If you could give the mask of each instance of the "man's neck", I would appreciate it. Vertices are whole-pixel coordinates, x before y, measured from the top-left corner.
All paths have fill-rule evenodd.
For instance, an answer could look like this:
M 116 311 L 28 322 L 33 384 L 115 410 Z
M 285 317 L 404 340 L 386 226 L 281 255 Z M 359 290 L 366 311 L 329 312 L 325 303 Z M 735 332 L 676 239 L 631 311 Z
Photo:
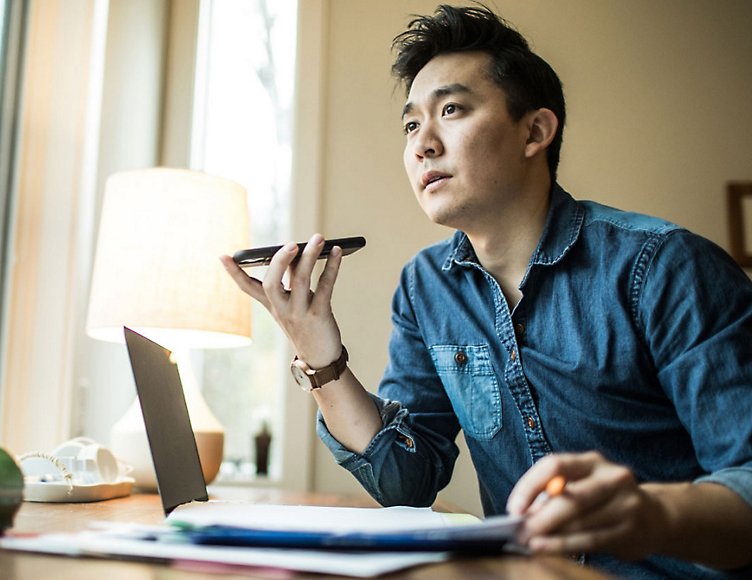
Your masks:
M 550 186 L 525 198 L 521 208 L 506 212 L 503 220 L 488 232 L 478 231 L 467 233 L 480 263 L 498 282 L 511 310 L 522 297 L 519 287 L 528 268 L 531 257 L 539 242 L 545 226 L 550 202 Z

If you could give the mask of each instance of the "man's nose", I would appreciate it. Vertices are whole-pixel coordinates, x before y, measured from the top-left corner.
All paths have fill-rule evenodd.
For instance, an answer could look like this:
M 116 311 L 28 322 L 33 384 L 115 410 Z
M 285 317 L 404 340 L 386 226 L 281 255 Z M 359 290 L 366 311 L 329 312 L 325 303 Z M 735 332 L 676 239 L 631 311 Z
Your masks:
M 437 157 L 443 154 L 443 146 L 438 134 L 430 125 L 425 125 L 421 128 L 414 145 L 414 149 L 416 156 L 420 159 Z

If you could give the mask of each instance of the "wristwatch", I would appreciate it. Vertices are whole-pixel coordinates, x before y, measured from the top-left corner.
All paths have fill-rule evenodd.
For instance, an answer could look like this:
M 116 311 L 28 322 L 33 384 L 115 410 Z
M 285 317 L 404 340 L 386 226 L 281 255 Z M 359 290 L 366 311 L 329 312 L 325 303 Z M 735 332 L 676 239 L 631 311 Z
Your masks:
M 337 380 L 346 369 L 349 356 L 347 351 L 343 344 L 341 354 L 339 358 L 328 366 L 318 369 L 313 369 L 306 363 L 302 361 L 296 356 L 291 363 L 291 371 L 296 382 L 304 390 L 309 392 L 319 388 L 332 381 Z

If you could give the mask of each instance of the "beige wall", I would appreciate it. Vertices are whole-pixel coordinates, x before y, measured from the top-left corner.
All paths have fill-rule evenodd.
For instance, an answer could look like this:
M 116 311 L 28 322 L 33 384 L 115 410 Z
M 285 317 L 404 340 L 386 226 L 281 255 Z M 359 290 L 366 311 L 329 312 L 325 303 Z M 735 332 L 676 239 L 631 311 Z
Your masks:
M 729 180 L 752 180 L 752 35 L 752 4 L 746 0 L 566 0 L 497 0 L 496 8 L 531 40 L 535 50 L 556 69 L 564 83 L 569 110 L 559 181 L 577 198 L 585 198 L 670 219 L 728 248 L 724 183 Z M 405 27 L 410 14 L 432 12 L 438 2 L 423 0 L 331 0 L 325 3 L 324 51 L 323 128 L 321 158 L 321 231 L 330 236 L 365 235 L 369 244 L 363 252 L 346 260 L 336 291 L 335 310 L 357 374 L 370 389 L 375 389 L 387 359 L 386 347 L 390 329 L 389 302 L 402 265 L 421 248 L 452 233 L 428 222 L 415 201 L 402 169 L 401 91 L 392 91 L 390 40 Z M 358 490 L 351 477 L 337 466 L 320 443 L 316 448 L 315 486 L 322 491 Z M 477 489 L 465 452 L 446 498 L 477 512 Z

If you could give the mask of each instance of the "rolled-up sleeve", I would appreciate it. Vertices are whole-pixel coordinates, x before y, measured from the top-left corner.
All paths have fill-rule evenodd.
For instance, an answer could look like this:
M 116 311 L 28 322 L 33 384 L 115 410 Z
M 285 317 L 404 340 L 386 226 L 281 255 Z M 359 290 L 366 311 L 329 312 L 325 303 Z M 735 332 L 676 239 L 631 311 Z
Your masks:
M 639 304 L 641 319 L 662 387 L 674 404 L 679 417 L 691 437 L 697 459 L 706 473 L 695 480 L 719 483 L 733 490 L 752 506 L 752 287 L 745 275 L 725 252 L 710 242 L 685 232 L 676 232 L 657 250 L 653 259 L 645 263 L 643 285 Z
M 740 496 L 752 507 L 752 467 L 747 466 L 743 467 L 727 468 L 716 471 L 711 474 L 698 478 L 695 482 L 710 482 L 720 484 L 729 488 Z
M 455 441 L 460 427 L 426 347 L 421 337 L 408 292 L 411 262 L 403 271 L 401 282 L 392 301 L 392 315 L 393 329 L 389 346 L 390 360 L 380 385 L 378 395 L 370 394 L 380 411 L 383 423 L 382 430 L 375 436 L 362 455 L 355 454 L 345 448 L 330 434 L 320 413 L 317 424 L 318 435 L 330 450 L 338 464 L 352 473 L 370 495 L 383 505 L 429 506 L 433 503 L 438 492 L 449 483 L 458 453 Z

